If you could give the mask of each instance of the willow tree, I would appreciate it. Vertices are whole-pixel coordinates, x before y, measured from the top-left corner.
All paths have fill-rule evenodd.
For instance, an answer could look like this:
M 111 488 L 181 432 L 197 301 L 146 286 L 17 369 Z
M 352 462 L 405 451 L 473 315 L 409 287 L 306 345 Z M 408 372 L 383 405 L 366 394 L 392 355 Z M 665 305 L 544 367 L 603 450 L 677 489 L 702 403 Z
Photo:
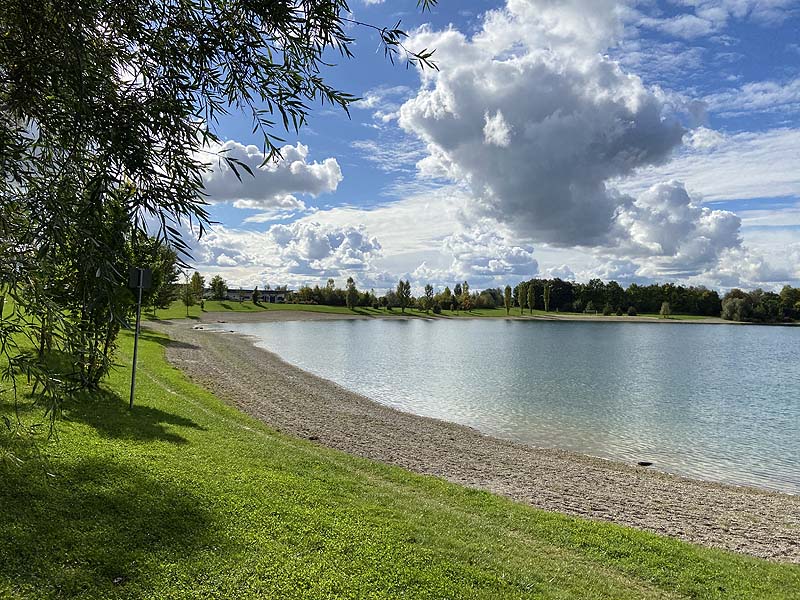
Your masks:
M 141 232 L 152 233 L 187 259 L 189 246 L 181 233 L 202 236 L 209 222 L 203 186 L 204 176 L 214 162 L 223 162 L 240 178 L 249 167 L 219 151 L 218 118 L 233 112 L 245 113 L 261 137 L 267 162 L 278 156 L 281 130 L 300 130 L 313 106 L 325 103 L 346 111 L 356 97 L 329 84 L 325 75 L 334 52 L 349 59 L 354 41 L 347 32 L 351 24 L 347 0 L 51 0 L 4 0 L 0 5 L 0 291 L 5 309 L 0 318 L 0 352 L 5 356 L 3 377 L 12 386 L 21 374 L 33 380 L 53 413 L 68 387 L 96 387 L 110 367 L 114 342 L 131 304 L 126 286 L 131 247 Z M 407 52 L 401 29 L 377 27 L 387 57 L 431 68 L 431 51 Z M 38 341 L 44 329 L 53 350 L 68 358 L 65 373 L 52 373 L 51 362 L 27 352 L 25 338 Z M 428 9 L 436 0 L 419 0 L 418 5 Z

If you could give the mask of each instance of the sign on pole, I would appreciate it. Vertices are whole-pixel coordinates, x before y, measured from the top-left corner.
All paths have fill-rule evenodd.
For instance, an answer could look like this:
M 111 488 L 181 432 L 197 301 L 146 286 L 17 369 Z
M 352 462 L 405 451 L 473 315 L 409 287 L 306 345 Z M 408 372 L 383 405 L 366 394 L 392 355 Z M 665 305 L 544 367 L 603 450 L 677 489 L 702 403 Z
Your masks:
M 131 385 L 129 406 L 132 410 L 134 401 L 137 359 L 138 351 L 138 342 L 140 331 L 142 289 L 151 289 L 152 283 L 152 270 L 144 268 L 131 268 L 129 274 L 129 287 L 136 290 L 137 296 L 137 306 L 134 345 Z
M 140 287 L 145 290 L 152 288 L 152 270 L 145 268 L 131 268 L 129 272 L 129 280 L 128 287 L 136 289 Z

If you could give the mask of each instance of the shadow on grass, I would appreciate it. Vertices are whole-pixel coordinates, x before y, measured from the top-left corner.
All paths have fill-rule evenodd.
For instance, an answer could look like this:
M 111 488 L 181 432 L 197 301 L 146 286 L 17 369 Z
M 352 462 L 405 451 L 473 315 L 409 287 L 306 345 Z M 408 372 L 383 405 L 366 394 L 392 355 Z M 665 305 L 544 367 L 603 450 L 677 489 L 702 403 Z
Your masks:
M 171 339 L 165 337 L 152 334 L 142 330 L 140 333 L 140 339 L 155 342 L 165 347 L 181 348 L 188 349 L 198 349 L 199 346 L 192 344 Z
M 72 399 L 64 406 L 64 420 L 84 423 L 94 428 L 101 436 L 113 438 L 146 441 L 158 440 L 179 444 L 186 444 L 186 439 L 180 435 L 168 430 L 167 426 L 185 427 L 201 431 L 205 429 L 190 419 L 176 415 L 154 408 L 135 404 L 132 413 L 128 407 L 128 401 L 106 390 L 95 390 Z
M 147 588 L 154 574 L 147 570 L 160 563 L 187 560 L 211 542 L 203 541 L 209 535 L 210 512 L 202 506 L 202 500 L 176 483 L 150 477 L 144 469 L 133 469 L 107 458 L 90 457 L 59 467 L 57 478 L 45 479 L 27 467 L 5 471 L 0 479 L 0 596 L 3 587 L 7 586 L 31 597 L 73 597 L 91 590 L 92 597 L 107 597 L 121 593 L 128 582 Z
M 146 318 L 143 314 L 142 322 L 149 321 L 164 323 L 168 323 L 173 320 L 180 319 L 199 320 L 201 316 L 195 315 L 188 315 L 182 314 L 178 316 L 169 317 L 169 316 L 163 318 L 160 316 L 154 317 L 148 314 Z M 207 312 L 206 310 L 201 312 Z

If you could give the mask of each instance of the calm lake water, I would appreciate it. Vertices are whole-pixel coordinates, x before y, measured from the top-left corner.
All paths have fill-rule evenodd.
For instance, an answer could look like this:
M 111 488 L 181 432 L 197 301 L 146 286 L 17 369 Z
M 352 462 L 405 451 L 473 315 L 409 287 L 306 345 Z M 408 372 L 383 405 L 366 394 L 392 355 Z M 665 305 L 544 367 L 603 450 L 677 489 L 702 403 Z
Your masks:
M 800 493 L 800 328 L 705 325 L 474 320 L 452 321 L 397 320 L 292 322 L 224 325 L 228 328 L 257 337 L 260 345 L 297 366 L 397 409 L 471 426 L 487 434 L 540 446 L 559 448 L 629 462 L 652 461 L 655 468 L 692 477 Z

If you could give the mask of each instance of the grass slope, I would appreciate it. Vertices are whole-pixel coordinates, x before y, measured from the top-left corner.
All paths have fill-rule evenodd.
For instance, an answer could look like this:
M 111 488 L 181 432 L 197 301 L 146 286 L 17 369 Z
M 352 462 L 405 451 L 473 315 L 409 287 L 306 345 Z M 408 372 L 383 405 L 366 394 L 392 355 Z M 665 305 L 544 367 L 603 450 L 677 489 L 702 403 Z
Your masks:
M 798 598 L 800 569 L 694 546 L 626 528 L 537 511 L 502 498 L 347 455 L 280 434 L 231 408 L 189 382 L 163 359 L 164 338 L 147 332 L 141 345 L 137 404 L 132 413 L 127 410 L 128 369 L 118 368 L 104 390 L 68 406 L 58 428 L 60 441 L 45 447 L 51 478 L 35 460 L 18 467 L 0 464 L 0 598 L 580 598 L 584 600 L 599 598 Z M 123 335 L 121 361 L 128 363 L 130 336 Z M 0 402 L 0 409 L 11 416 L 10 404 Z
M 342 306 L 298 304 L 264 304 L 256 305 L 251 302 L 213 301 L 205 301 L 205 312 L 230 312 L 297 311 L 337 314 L 372 316 L 401 315 L 400 309 L 389 310 L 359 307 L 352 310 Z M 476 309 L 469 311 L 457 311 L 443 310 L 441 315 L 437 315 L 408 307 L 404 314 L 408 316 L 432 318 L 507 318 L 505 308 L 485 309 Z M 166 309 L 161 309 L 156 312 L 157 319 L 166 319 L 187 318 L 186 307 L 178 300 Z M 570 318 L 589 319 L 597 316 L 580 313 L 558 313 L 535 310 L 533 316 L 542 317 L 570 316 Z M 694 320 L 707 319 L 708 317 L 692 315 L 671 315 L 670 320 Z M 197 318 L 203 313 L 198 305 L 189 308 L 189 318 Z M 647 321 L 660 318 L 657 314 L 640 315 L 643 321 Z M 520 318 L 519 307 L 511 310 L 509 317 Z M 142 316 L 147 319 L 153 318 L 152 313 L 148 312 Z M 530 317 L 530 311 L 526 310 L 523 317 Z
M 263 304 L 256 305 L 251 302 L 221 301 L 207 300 L 205 304 L 205 312 L 245 312 L 254 313 L 266 311 L 304 311 L 339 314 L 360 314 L 368 316 L 377 316 L 386 313 L 384 311 L 363 307 L 352 310 L 342 306 L 287 304 Z M 162 319 L 178 319 L 187 317 L 186 307 L 179 301 L 175 301 L 168 309 L 160 309 L 156 311 L 155 318 Z M 189 318 L 198 318 L 202 313 L 199 304 L 188 308 Z M 149 309 L 143 315 L 143 319 L 151 319 L 153 316 Z

